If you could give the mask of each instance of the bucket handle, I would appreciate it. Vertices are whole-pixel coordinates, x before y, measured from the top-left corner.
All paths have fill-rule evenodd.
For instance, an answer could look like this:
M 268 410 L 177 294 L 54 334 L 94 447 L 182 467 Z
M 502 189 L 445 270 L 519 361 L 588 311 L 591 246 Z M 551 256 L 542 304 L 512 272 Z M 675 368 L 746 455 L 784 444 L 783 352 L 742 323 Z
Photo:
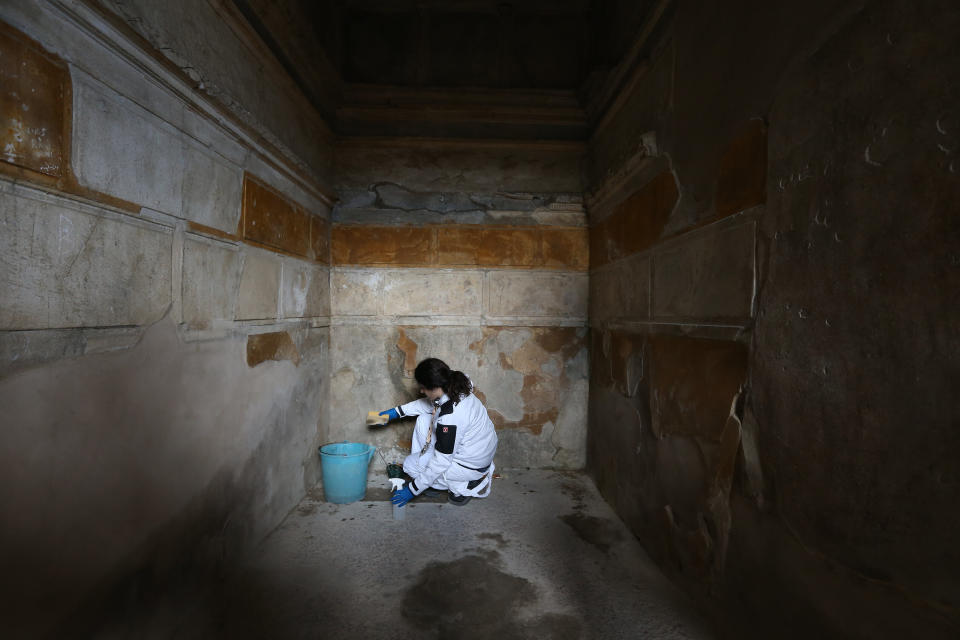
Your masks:
M 322 448 L 330 444 L 348 444 L 351 442 L 348 440 L 344 440 L 339 442 L 331 442 L 323 444 L 318 447 L 318 454 L 322 456 L 323 455 L 335 455 L 333 454 L 323 454 Z M 367 453 L 367 463 L 369 463 L 377 449 L 378 448 L 374 445 L 369 444 L 366 446 L 371 447 Z M 344 457 L 349 457 L 345 454 L 338 454 Z

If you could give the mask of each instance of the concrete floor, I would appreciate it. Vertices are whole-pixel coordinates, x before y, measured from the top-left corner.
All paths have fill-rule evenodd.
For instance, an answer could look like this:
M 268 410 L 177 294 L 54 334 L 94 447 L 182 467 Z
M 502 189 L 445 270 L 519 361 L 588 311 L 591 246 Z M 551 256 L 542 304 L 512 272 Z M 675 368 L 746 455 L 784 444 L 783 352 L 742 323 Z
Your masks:
M 323 502 L 320 490 L 308 495 L 258 549 L 217 598 L 215 605 L 194 599 L 192 611 L 171 602 L 176 611 L 154 610 L 149 619 L 103 631 L 97 637 L 205 637 L 414 639 L 419 638 L 498 639 L 711 638 L 715 636 L 686 598 L 666 580 L 623 524 L 600 497 L 591 480 L 582 474 L 503 470 L 490 497 L 458 508 L 440 499 L 418 499 L 407 507 L 405 520 L 394 521 L 385 489 L 370 487 L 365 501 L 342 506 Z

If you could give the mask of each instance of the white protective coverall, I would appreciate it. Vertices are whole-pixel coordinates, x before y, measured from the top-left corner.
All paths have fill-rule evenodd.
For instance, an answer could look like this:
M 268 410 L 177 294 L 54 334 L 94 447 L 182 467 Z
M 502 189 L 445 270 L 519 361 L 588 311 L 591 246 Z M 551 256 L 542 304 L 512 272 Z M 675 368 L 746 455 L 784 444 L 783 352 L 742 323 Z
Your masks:
M 404 470 L 413 480 L 409 485 L 411 492 L 416 496 L 428 488 L 445 489 L 457 496 L 486 497 L 489 493 L 495 468 L 493 463 L 498 441 L 494 426 L 481 402 L 471 393 L 454 403 L 446 394 L 434 402 L 424 398 L 396 407 L 400 416 L 418 416 L 412 439 L 411 454 L 404 461 Z

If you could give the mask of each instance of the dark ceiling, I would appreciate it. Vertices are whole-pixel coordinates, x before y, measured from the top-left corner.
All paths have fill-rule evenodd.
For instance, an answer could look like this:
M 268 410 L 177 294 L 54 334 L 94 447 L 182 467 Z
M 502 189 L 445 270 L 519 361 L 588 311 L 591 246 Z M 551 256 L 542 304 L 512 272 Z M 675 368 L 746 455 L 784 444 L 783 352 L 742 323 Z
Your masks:
M 355 135 L 376 124 L 370 135 L 464 135 L 456 130 L 423 131 L 391 130 L 384 119 L 372 114 L 357 116 L 363 110 L 388 103 L 397 108 L 448 107 L 451 99 L 459 109 L 485 106 L 491 90 L 498 93 L 496 109 L 504 107 L 504 95 L 526 94 L 518 104 L 522 107 L 560 108 L 583 107 L 585 89 L 609 71 L 626 54 L 657 0 L 517 0 L 510 2 L 491 0 L 232 0 L 305 93 L 340 134 Z M 531 135 L 551 137 L 583 137 L 582 126 L 563 133 L 531 130 Z M 570 115 L 557 112 L 559 118 L 569 120 Z M 545 96 L 531 102 L 531 95 Z

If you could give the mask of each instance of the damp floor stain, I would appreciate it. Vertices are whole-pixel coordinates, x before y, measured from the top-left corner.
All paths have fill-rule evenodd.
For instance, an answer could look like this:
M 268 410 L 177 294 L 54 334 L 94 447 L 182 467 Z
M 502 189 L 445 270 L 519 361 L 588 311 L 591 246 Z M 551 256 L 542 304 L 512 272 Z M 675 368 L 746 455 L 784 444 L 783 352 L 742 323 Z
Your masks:
M 601 552 L 606 553 L 611 546 L 622 540 L 622 534 L 615 524 L 609 520 L 586 515 L 578 512 L 558 517 L 573 529 L 582 540 L 598 548 Z
M 481 540 L 495 542 L 500 549 L 506 547 L 509 543 L 504 537 L 502 533 L 496 533 L 484 532 L 476 535 L 477 538 Z
M 574 509 L 582 509 L 586 492 L 584 487 L 569 481 L 561 483 L 561 492 L 573 500 L 575 504 Z
M 403 617 L 422 632 L 440 640 L 454 639 L 475 640 L 520 640 L 546 638 L 573 640 L 581 637 L 580 623 L 575 617 L 557 613 L 548 613 L 533 618 L 524 616 L 524 610 L 537 602 L 538 597 L 535 585 L 528 580 L 502 571 L 498 565 L 498 553 L 490 552 L 483 555 L 467 555 L 451 562 L 432 562 L 421 571 L 418 579 L 406 592 L 403 602 Z
M 189 575 L 173 584 L 138 573 L 88 618 L 68 620 L 67 631 L 55 637 L 130 638 L 210 638 L 292 640 L 308 638 L 361 638 L 365 640 L 489 640 L 567 639 L 614 640 L 640 638 L 663 640 L 712 640 L 717 637 L 685 598 L 663 576 L 585 476 L 547 471 L 509 470 L 510 481 L 498 483 L 491 497 L 460 507 L 414 500 L 402 521 L 394 521 L 390 502 L 368 500 L 340 505 L 319 501 L 322 492 L 312 491 L 243 561 L 226 560 L 203 575 Z M 526 493 L 535 489 L 535 501 Z

